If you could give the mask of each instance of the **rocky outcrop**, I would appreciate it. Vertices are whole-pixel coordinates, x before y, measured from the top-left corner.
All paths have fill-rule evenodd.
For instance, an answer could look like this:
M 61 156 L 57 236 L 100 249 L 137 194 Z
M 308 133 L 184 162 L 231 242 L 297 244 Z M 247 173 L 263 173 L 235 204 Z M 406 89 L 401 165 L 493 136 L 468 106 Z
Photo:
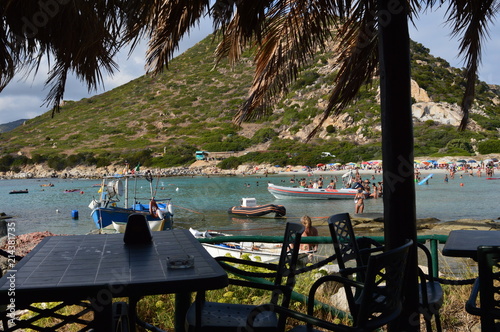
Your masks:
M 443 103 L 425 102 L 420 102 L 412 105 L 412 111 L 414 120 L 421 122 L 424 122 L 430 120 L 443 124 L 455 126 L 459 125 L 462 118 L 462 113 L 459 106 L 454 104 Z
M 412 98 L 414 98 L 416 102 L 430 102 L 432 101 L 425 90 L 419 87 L 419 86 L 416 81 L 415 82 L 412 78 L 411 83 L 411 94 Z

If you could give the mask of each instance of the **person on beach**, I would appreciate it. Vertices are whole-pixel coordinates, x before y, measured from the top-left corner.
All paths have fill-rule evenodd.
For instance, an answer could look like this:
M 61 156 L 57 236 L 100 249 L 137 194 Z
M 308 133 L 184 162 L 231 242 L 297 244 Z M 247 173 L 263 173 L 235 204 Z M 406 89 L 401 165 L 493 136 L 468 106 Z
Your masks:
M 371 195 L 371 197 L 376 198 L 374 199 L 378 199 L 378 197 L 379 197 L 377 184 L 374 181 L 373 186 L 373 191 Z
M 313 236 L 318 236 L 318 230 L 313 226 L 312 225 L 312 221 L 310 217 L 306 215 L 304 215 L 301 219 L 301 223 L 305 228 L 304 232 L 302 233 L 302 237 Z M 303 243 L 305 244 L 301 244 L 301 250 L 309 251 L 313 250 L 317 250 L 317 245 L 315 244 L 311 244 Z
M 355 196 L 354 200 L 355 204 L 355 214 L 362 214 L 364 210 L 364 199 L 365 197 L 362 189 L 358 189 L 358 191 Z

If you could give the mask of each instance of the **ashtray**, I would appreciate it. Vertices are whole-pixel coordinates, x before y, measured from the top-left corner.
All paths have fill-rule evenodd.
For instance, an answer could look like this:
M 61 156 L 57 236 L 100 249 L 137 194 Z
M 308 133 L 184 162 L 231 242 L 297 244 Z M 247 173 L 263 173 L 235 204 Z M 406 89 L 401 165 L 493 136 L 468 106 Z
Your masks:
M 187 255 L 183 256 L 179 256 L 167 257 L 166 261 L 167 267 L 167 268 L 174 269 L 183 269 L 192 267 L 194 264 L 194 256 L 190 255 Z

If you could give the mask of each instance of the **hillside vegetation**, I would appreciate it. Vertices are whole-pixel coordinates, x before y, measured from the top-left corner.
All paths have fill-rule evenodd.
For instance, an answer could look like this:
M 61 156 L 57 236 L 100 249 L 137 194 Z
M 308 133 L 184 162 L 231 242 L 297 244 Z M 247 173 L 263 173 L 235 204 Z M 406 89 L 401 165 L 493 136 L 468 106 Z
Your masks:
M 165 167 L 186 165 L 193 162 L 195 150 L 216 151 L 248 151 L 243 157 L 227 159 L 222 167 L 234 167 L 244 162 L 307 165 L 336 161 L 341 162 L 381 159 L 380 134 L 380 106 L 378 100 L 378 81 L 375 77 L 373 84 L 362 89 L 356 102 L 347 109 L 340 119 L 327 122 L 318 137 L 306 144 L 303 139 L 315 124 L 325 105 L 336 71 L 331 64 L 334 55 L 332 51 L 319 54 L 311 64 L 301 72 L 297 80 L 275 105 L 271 115 L 238 128 L 230 121 L 247 95 L 253 72 L 251 53 L 247 53 L 239 64 L 233 68 L 224 63 L 214 67 L 213 51 L 215 47 L 210 36 L 173 60 L 165 72 L 155 77 L 146 75 L 103 94 L 77 101 L 67 101 L 53 119 L 49 111 L 0 136 L 3 143 L 0 149 L 0 172 L 15 170 L 28 163 L 48 163 L 49 167 L 58 170 L 77 165 L 90 165 L 105 166 L 127 160 L 131 165 L 138 163 L 147 166 Z M 432 156 L 485 154 L 500 152 L 499 135 L 500 121 L 499 88 L 478 81 L 477 105 L 471 117 L 479 130 L 460 132 L 454 127 L 434 121 L 415 122 L 415 154 Z M 459 103 L 464 85 L 462 69 L 451 68 L 445 60 L 433 57 L 422 44 L 412 43 L 413 78 L 434 102 Z M 321 157 L 323 151 L 330 151 L 337 158 Z

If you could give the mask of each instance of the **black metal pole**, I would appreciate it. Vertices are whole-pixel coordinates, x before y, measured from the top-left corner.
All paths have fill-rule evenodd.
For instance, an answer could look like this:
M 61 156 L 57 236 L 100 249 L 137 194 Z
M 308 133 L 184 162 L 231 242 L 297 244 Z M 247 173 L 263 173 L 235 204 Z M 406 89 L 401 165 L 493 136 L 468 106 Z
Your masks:
M 411 74 L 408 23 L 408 2 L 404 0 L 378 0 L 378 10 L 377 14 L 379 34 L 380 77 L 382 124 L 383 173 L 384 193 L 383 197 L 384 205 L 384 216 L 385 242 L 389 249 L 402 245 L 408 239 L 412 239 L 416 244 L 416 214 L 413 157 L 413 130 L 411 106 Z M 418 272 L 416 246 L 413 246 L 410 252 L 405 278 L 406 286 L 404 290 L 405 300 L 403 312 L 399 320 L 389 325 L 389 331 L 420 331 L 418 309 Z

